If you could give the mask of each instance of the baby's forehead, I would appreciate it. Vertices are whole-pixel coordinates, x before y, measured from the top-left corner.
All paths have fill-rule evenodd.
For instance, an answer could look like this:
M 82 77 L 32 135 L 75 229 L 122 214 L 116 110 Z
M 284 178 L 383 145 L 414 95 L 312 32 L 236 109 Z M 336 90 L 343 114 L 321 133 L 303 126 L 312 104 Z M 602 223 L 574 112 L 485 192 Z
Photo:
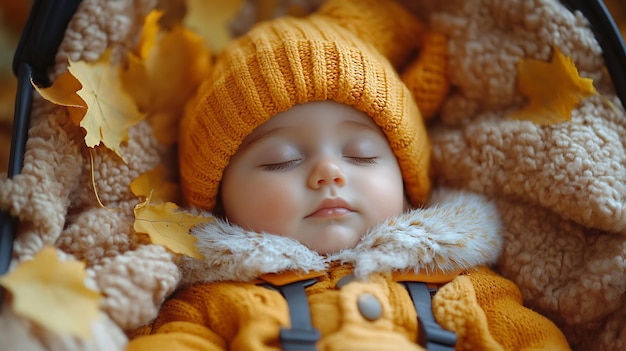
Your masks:
M 372 132 L 384 137 L 384 134 L 369 115 L 349 105 L 328 100 L 295 105 L 291 108 L 287 110 L 276 114 L 253 130 L 243 141 L 241 146 L 245 146 L 272 135 L 282 135 L 292 133 L 306 134 L 314 131 L 325 130 L 330 134 L 357 131 Z
M 378 129 L 378 127 L 372 118 L 366 113 L 350 105 L 329 100 L 317 101 L 300 104 L 295 105 L 288 110 L 277 113 L 254 130 L 254 132 L 262 132 L 268 129 L 278 126 L 289 126 L 325 124 L 343 124 L 367 127 Z

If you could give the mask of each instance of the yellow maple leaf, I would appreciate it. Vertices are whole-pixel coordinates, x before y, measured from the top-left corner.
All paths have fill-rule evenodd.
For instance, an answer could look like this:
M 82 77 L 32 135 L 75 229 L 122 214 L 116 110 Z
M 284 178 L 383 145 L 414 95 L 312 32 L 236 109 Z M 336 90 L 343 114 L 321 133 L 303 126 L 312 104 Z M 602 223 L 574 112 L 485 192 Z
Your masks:
M 160 142 L 166 145 L 172 145 L 178 138 L 178 124 L 180 116 L 186 102 L 193 94 L 202 81 L 208 76 L 211 66 L 211 56 L 207 47 L 199 36 L 180 26 L 176 26 L 170 30 L 161 34 L 145 61 L 146 70 L 151 84 L 152 100 L 152 112 L 149 117 L 149 121 L 154 129 L 155 135 Z
M 160 32 L 159 22 L 163 15 L 163 11 L 157 10 L 153 10 L 145 17 L 144 23 L 141 34 L 138 47 L 138 55 L 141 60 L 145 60 L 148 56 L 149 53 L 155 45 L 158 33 Z
M 72 121 L 77 125 L 79 125 L 87 110 L 87 105 L 85 102 L 76 92 L 82 88 L 81 83 L 67 70 L 55 79 L 50 87 L 43 88 L 39 87 L 31 80 L 31 84 L 40 95 L 43 98 L 57 105 L 63 106 L 67 106 Z
M 177 184 L 166 180 L 166 169 L 164 164 L 160 164 L 154 169 L 142 174 L 133 180 L 130 185 L 131 191 L 136 195 L 151 199 L 151 202 L 177 202 L 179 195 L 179 189 Z
M 161 32 L 155 44 L 144 61 L 151 84 L 151 90 L 154 95 L 153 101 L 155 110 L 162 110 L 170 108 L 180 108 L 192 94 L 200 83 L 207 77 L 211 64 L 211 56 L 209 50 L 198 35 L 176 24 L 171 30 Z
M 146 106 L 145 110 L 148 111 L 148 120 L 158 141 L 165 145 L 172 145 L 178 138 L 178 124 L 185 104 L 191 97 L 201 82 L 208 76 L 211 66 L 211 53 L 201 37 L 177 23 L 172 25 L 166 29 L 159 28 L 158 23 L 162 15 L 161 11 L 152 11 L 145 20 L 138 51 L 140 56 L 129 60 L 130 66 L 136 73 L 135 78 L 125 79 L 126 90 L 133 95 L 140 106 Z M 139 68 L 139 64 L 143 65 L 143 73 Z M 145 79 L 141 79 L 141 75 L 145 75 Z
M 152 102 L 152 92 L 150 79 L 143 60 L 131 53 L 127 53 L 126 60 L 124 67 L 121 68 L 120 75 L 124 91 L 134 100 L 139 110 L 144 113 L 148 113 L 153 109 Z
M 87 108 L 85 101 L 76 92 L 82 88 L 81 84 L 70 72 L 66 71 L 55 79 L 50 87 L 45 88 L 41 88 L 34 84 L 31 76 L 31 83 L 37 92 L 45 99 L 58 105 L 85 108 Z
M 211 65 L 211 56 L 208 49 L 199 36 L 177 25 L 168 31 L 162 32 L 157 41 L 145 60 L 146 69 L 152 93 L 151 112 L 147 118 L 151 125 L 157 140 L 165 145 L 172 145 L 178 138 L 178 123 L 186 102 L 191 98 L 199 85 L 208 75 Z
M 184 20 L 184 26 L 199 34 L 206 42 L 212 52 L 219 52 L 229 43 L 232 38 L 229 28 L 230 21 L 235 17 L 243 4 L 243 0 L 233 0 L 229 1 L 215 0 L 186 0 L 186 14 Z
M 163 246 L 176 253 L 183 254 L 199 259 L 203 259 L 203 256 L 194 244 L 197 239 L 188 232 L 193 226 L 211 221 L 208 217 L 196 216 L 184 211 L 180 211 L 176 204 L 168 202 L 156 205 L 150 205 L 149 197 L 145 202 L 137 205 L 134 210 L 135 215 L 134 230 L 138 233 L 148 234 L 152 242 Z
M 30 319 L 44 327 L 55 332 L 85 338 L 91 338 L 91 323 L 99 319 L 99 302 L 101 294 L 88 288 L 83 284 L 86 278 L 85 263 L 76 261 L 60 261 L 55 249 L 51 247 L 45 247 L 32 260 L 23 262 L 12 271 L 0 278 L 0 283 L 12 293 L 12 306 L 16 313 Z
M 76 92 L 85 102 L 88 110 L 79 125 L 86 130 L 85 142 L 88 147 L 94 147 L 102 143 L 122 158 L 120 145 L 128 139 L 128 130 L 145 118 L 145 114 L 141 113 L 131 96 L 124 91 L 120 70 L 121 66 L 109 64 L 110 51 L 106 51 L 99 60 L 93 63 L 88 63 L 81 61 L 69 61 L 68 71 L 81 82 L 82 88 Z
M 572 59 L 563 55 L 555 46 L 553 56 L 550 62 L 531 59 L 521 59 L 517 66 L 518 74 L 518 90 L 530 100 L 527 106 L 518 112 L 511 115 L 512 118 L 531 121 L 535 123 L 545 125 L 558 123 L 570 120 L 572 111 L 582 99 L 596 94 L 592 79 L 581 78 Z

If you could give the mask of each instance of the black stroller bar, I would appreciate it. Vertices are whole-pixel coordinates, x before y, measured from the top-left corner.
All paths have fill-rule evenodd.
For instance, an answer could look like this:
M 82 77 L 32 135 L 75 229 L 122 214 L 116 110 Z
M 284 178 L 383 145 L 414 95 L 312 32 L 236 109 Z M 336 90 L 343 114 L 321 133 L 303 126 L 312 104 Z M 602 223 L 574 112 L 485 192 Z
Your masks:
M 34 74 L 33 79 L 36 83 L 45 86 L 49 85 L 47 73 L 48 68 L 52 65 L 68 24 L 75 12 L 81 0 L 58 0 L 54 1 L 46 0 L 35 0 L 32 7 L 26 24 L 23 31 L 14 56 L 12 68 L 15 75 L 19 76 L 19 68 L 21 64 L 25 63 L 31 66 Z
M 59 0 L 55 1 L 35 0 L 33 4 L 26 24 L 21 36 L 13 61 L 13 71 L 18 80 L 17 93 L 15 104 L 7 178 L 11 178 L 19 174 L 23 167 L 25 148 L 30 120 L 32 96 L 34 90 L 30 82 L 31 78 L 37 85 L 48 86 L 49 82 L 47 70 L 54 63 L 55 57 L 69 21 L 75 12 L 81 0 Z M 17 226 L 17 219 L 12 217 L 7 211 L 1 211 L 0 216 L 0 275 L 6 273 L 11 262 L 13 242 Z M 0 287 L 0 301 L 2 301 L 3 291 Z
M 587 18 L 591 25 L 592 30 L 603 51 L 603 56 L 608 71 L 612 79 L 616 92 L 622 103 L 622 105 L 626 105 L 626 46 L 618 28 L 605 5 L 601 0 L 589 1 L 591 0 L 561 0 L 562 3 L 571 10 L 579 10 Z

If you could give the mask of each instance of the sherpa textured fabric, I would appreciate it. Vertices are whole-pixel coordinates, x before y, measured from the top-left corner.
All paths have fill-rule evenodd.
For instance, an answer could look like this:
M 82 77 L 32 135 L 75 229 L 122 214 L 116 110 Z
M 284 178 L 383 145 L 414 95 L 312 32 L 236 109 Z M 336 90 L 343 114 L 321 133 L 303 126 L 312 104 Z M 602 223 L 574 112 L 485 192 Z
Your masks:
M 564 332 L 573 348 L 581 350 L 626 350 L 626 203 L 626 116 L 605 69 L 599 46 L 582 14 L 570 12 L 554 0 L 477 0 L 417 1 L 401 0 L 432 29 L 448 35 L 448 73 L 452 91 L 429 131 L 433 147 L 434 175 L 439 183 L 492 196 L 498 204 L 505 226 L 503 252 L 496 269 L 519 285 L 525 304 L 551 318 Z M 172 151 L 157 143 L 147 122 L 132 128 L 129 142 L 122 150 L 128 165 L 103 148 L 93 149 L 95 183 L 103 204 L 125 210 L 116 212 L 100 208 L 92 193 L 90 155 L 83 145 L 81 131 L 72 125 L 65 110 L 37 100 L 34 107 L 24 169 L 14 180 L 0 180 L 0 206 L 20 219 L 21 224 L 14 250 L 14 264 L 29 259 L 45 245 L 56 245 L 60 253 L 86 261 L 91 282 L 106 294 L 102 307 L 104 321 L 97 331 L 97 340 L 110 340 L 107 350 L 122 350 L 126 341 L 123 333 L 154 319 L 160 305 L 179 283 L 181 268 L 176 266 L 176 258 L 161 247 L 142 243 L 132 232 L 132 208 L 137 201 L 127 186 L 133 178 L 172 157 Z M 601 96 L 588 97 L 573 111 L 572 121 L 546 126 L 506 119 L 507 113 L 523 107 L 524 99 L 516 90 L 516 63 L 522 58 L 550 59 L 554 46 L 573 59 L 583 77 L 592 78 Z M 51 74 L 53 78 L 65 69 L 66 59 L 94 61 L 107 47 L 134 47 L 143 18 L 155 5 L 157 0 L 84 0 L 70 23 Z M 104 345 L 70 340 L 46 332 L 4 309 L 0 321 L 0 339 L 11 340 L 14 349 L 101 350 Z
M 626 348 L 625 300 L 626 277 L 626 118 L 622 104 L 616 97 L 601 56 L 601 49 L 581 14 L 568 12 L 557 1 L 471 1 L 420 2 L 419 13 L 429 13 L 429 22 L 433 29 L 445 33 L 449 39 L 449 76 L 454 90 L 441 111 L 440 123 L 431 129 L 435 177 L 443 184 L 480 192 L 496 198 L 505 224 L 505 243 L 499 266 L 501 273 L 515 281 L 521 288 L 526 304 L 550 317 L 561 326 L 573 346 L 580 349 L 617 350 Z M 516 89 L 516 64 L 521 57 L 549 60 L 555 46 L 575 62 L 581 76 L 591 78 L 600 94 L 584 100 L 572 113 L 572 121 L 546 126 L 506 118 L 507 113 L 520 108 L 526 102 Z
M 122 350 L 128 341 L 123 331 L 147 322 L 155 316 L 162 301 L 174 290 L 180 275 L 172 254 L 160 246 L 142 243 L 132 229 L 134 219 L 132 210 L 138 200 L 128 188 L 132 179 L 161 163 L 172 153 L 157 142 L 148 124 L 142 122 L 130 131 L 129 141 L 122 151 L 129 163 L 123 163 L 118 156 L 103 148 L 95 148 L 92 152 L 94 164 L 93 174 L 100 199 L 109 208 L 103 208 L 97 203 L 91 181 L 90 151 L 84 148 L 82 132 L 71 123 L 65 110 L 36 98 L 33 107 L 24 167 L 20 175 L 10 180 L 3 178 L 0 184 L 0 208 L 7 210 L 20 221 L 20 230 L 15 240 L 12 266 L 31 258 L 45 246 L 55 245 L 65 259 L 77 259 L 85 262 L 90 286 L 102 292 L 104 296 L 100 306 L 102 318 L 93 328 L 94 339 L 86 341 L 50 332 L 23 318 L 9 312 L 9 306 L 4 306 L 0 319 L 1 331 L 0 339 L 12 341 L 6 347 L 11 350 Z M 156 4 L 155 0 L 119 1 L 99 1 L 87 0 L 82 2 L 69 24 L 50 75 L 54 78 L 66 69 L 67 59 L 93 61 L 107 48 L 126 47 L 136 42 L 144 17 Z

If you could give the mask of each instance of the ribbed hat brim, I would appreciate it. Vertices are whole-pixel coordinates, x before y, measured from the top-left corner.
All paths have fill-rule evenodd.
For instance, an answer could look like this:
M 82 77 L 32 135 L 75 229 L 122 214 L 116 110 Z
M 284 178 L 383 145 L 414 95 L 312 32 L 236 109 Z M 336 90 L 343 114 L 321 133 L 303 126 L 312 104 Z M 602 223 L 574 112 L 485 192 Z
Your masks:
M 430 149 L 423 121 L 413 98 L 393 67 L 372 45 L 364 42 L 343 28 L 321 16 L 312 16 L 306 19 L 286 18 L 262 24 L 230 45 L 218 58 L 212 77 L 194 111 L 187 116 L 181 129 L 180 161 L 183 192 L 188 204 L 210 210 L 214 208 L 223 172 L 245 137 L 271 117 L 296 105 L 313 101 L 332 100 L 350 105 L 368 114 L 381 127 L 398 159 L 409 198 L 413 204 L 423 203 L 430 189 L 428 170 Z

